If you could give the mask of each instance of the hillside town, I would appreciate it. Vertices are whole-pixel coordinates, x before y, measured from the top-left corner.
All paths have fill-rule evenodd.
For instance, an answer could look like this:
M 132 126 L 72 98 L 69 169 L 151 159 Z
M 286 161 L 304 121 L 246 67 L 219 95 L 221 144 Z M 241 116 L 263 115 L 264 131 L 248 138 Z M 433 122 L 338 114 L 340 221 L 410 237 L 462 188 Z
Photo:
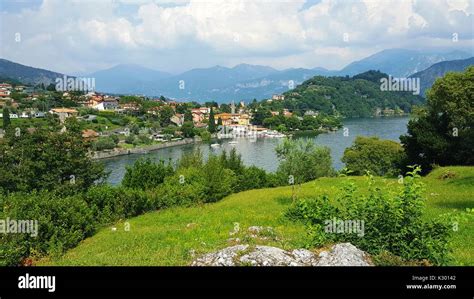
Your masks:
M 83 131 L 83 138 L 94 143 L 94 149 L 98 151 L 119 148 L 131 148 L 158 143 L 174 142 L 188 138 L 197 138 L 201 140 L 210 140 L 216 138 L 280 138 L 300 128 L 287 128 L 283 125 L 273 126 L 271 121 L 278 118 L 292 122 L 303 122 L 306 117 L 317 119 L 319 112 L 307 111 L 302 115 L 296 115 L 286 108 L 275 111 L 261 108 L 258 102 L 247 103 L 243 101 L 218 104 L 212 100 L 201 104 L 194 102 L 180 102 L 163 97 L 151 98 L 141 96 L 115 95 L 96 92 L 77 92 L 73 91 L 59 92 L 50 87 L 17 85 L 4 82 L 0 84 L 0 117 L 7 117 L 9 122 L 26 125 L 36 123 L 46 122 L 48 118 L 57 118 L 61 124 L 71 117 L 77 119 Z M 284 100 L 284 95 L 274 95 L 268 102 Z M 2 128 L 0 136 L 5 135 Z M 318 129 L 324 129 L 322 125 Z

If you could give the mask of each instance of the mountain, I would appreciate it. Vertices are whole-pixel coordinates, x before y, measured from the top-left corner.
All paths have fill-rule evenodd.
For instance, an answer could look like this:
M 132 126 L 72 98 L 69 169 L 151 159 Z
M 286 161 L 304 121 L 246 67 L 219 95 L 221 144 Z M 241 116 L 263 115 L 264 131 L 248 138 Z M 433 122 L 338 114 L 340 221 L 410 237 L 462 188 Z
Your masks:
M 422 71 L 416 73 L 410 76 L 412 78 L 420 78 L 420 87 L 421 91 L 420 94 L 424 95 L 427 89 L 430 88 L 437 78 L 443 77 L 446 73 L 452 71 L 456 72 L 463 71 L 467 67 L 474 64 L 474 57 L 471 58 L 459 60 L 445 61 L 437 63 Z
M 193 69 L 178 75 L 174 75 L 137 65 L 125 64 L 118 65 L 106 70 L 102 70 L 83 76 L 95 78 L 96 90 L 100 92 L 123 94 L 137 94 L 149 96 L 163 96 L 180 100 L 193 100 L 201 102 L 212 100 L 223 102 L 269 98 L 274 94 L 280 94 L 289 90 L 315 76 L 351 76 L 371 70 L 378 70 L 396 77 L 406 77 L 429 67 L 434 64 L 442 61 L 464 59 L 473 55 L 462 51 L 455 51 L 447 53 L 429 52 L 401 49 L 388 49 L 349 64 L 341 70 L 329 70 L 319 67 L 310 69 L 300 68 L 291 68 L 283 70 L 277 70 L 267 66 L 244 64 L 240 64 L 230 68 L 221 66 Z M 0 63 L 0 78 L 7 77 L 27 83 L 50 82 L 62 74 L 24 66 L 1 58 Z
M 270 98 L 273 94 L 280 94 L 293 88 L 304 81 L 317 75 L 329 76 L 337 74 L 337 71 L 331 71 L 321 68 L 310 69 L 298 68 L 292 68 L 273 73 L 263 77 L 243 81 L 235 83 L 235 84 L 212 90 L 210 96 L 218 101 L 225 101 L 231 99 L 239 100 L 238 99 L 246 100 Z
M 276 100 L 269 102 L 263 101 L 264 106 L 273 111 L 279 111 L 284 108 L 294 111 L 298 111 L 302 114 L 309 110 L 318 111 L 333 115 L 335 111 L 346 117 L 368 117 L 382 113 L 388 115 L 402 112 L 406 113 L 410 112 L 412 106 L 421 104 L 425 101 L 421 96 L 415 95 L 411 92 L 391 91 L 382 91 L 380 87 L 380 78 L 387 78 L 389 75 L 376 71 L 369 71 L 353 77 L 334 76 L 330 77 L 320 76 L 315 76 L 293 89 L 284 93 L 285 98 L 282 100 Z
M 34 85 L 44 83 L 47 87 L 50 83 L 54 83 L 56 78 L 63 77 L 63 74 L 43 69 L 27 66 L 20 64 L 4 59 L 0 59 L 0 78 L 9 78 L 23 83 L 24 84 L 30 84 Z
M 424 52 L 415 50 L 399 49 L 386 49 L 361 60 L 353 62 L 343 68 L 339 73 L 350 76 L 370 70 L 379 70 L 395 77 L 407 77 L 415 73 L 425 69 L 436 63 L 448 60 L 465 59 L 473 55 L 466 52 L 460 51 L 454 51 L 446 53 L 436 52 Z
M 83 76 L 88 77 L 95 78 L 96 89 L 100 91 L 104 91 L 112 93 L 131 93 L 144 94 L 149 85 L 165 78 L 171 77 L 171 74 L 168 73 L 150 69 L 142 66 L 131 64 L 121 64 L 105 70 L 102 70 Z

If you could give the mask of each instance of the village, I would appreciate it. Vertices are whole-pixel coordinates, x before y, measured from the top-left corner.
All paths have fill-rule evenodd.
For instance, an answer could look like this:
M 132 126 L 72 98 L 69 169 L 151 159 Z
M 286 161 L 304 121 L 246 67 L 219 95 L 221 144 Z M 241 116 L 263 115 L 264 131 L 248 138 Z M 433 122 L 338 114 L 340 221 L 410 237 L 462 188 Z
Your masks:
M 0 83 L 0 117 L 4 117 L 4 111 L 8 111 L 8 117 L 13 124 L 17 123 L 21 124 L 40 123 L 49 117 L 57 117 L 62 124 L 69 118 L 73 117 L 77 119 L 81 125 L 83 138 L 94 143 L 93 149 L 97 151 L 110 150 L 117 148 L 123 148 L 127 149 L 169 142 L 174 142 L 188 138 L 196 140 L 205 140 L 231 138 L 281 138 L 287 136 L 276 130 L 267 128 L 252 121 L 255 110 L 242 101 L 237 104 L 233 101 L 228 104 L 218 104 L 214 102 L 207 102 L 203 105 L 195 102 L 180 102 L 162 97 L 156 98 L 146 98 L 142 96 L 120 96 L 93 92 L 63 92 L 35 87 L 5 83 Z M 280 111 L 270 111 L 271 116 L 295 117 L 287 108 Z M 275 95 L 267 101 L 280 101 L 284 99 L 284 95 Z M 5 132 L 2 128 L 0 132 L 0 138 L 4 136 Z M 216 142 L 212 146 L 219 146 Z

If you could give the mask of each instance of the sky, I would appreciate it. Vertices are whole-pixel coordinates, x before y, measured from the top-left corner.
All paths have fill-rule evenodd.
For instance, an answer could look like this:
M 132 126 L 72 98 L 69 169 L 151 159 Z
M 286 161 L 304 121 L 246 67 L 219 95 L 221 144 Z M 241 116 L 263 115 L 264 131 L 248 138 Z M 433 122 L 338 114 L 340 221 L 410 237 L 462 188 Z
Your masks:
M 180 0 L 0 0 L 0 57 L 24 64 L 69 74 L 84 74 L 122 64 L 136 64 L 167 72 L 178 73 L 194 68 L 200 68 L 218 65 L 231 67 L 241 63 L 267 65 L 279 69 L 297 67 L 339 69 L 351 62 L 368 56 L 384 49 L 395 48 L 430 50 L 462 50 L 474 52 L 474 0 L 287 0 L 283 1 L 217 0 Z

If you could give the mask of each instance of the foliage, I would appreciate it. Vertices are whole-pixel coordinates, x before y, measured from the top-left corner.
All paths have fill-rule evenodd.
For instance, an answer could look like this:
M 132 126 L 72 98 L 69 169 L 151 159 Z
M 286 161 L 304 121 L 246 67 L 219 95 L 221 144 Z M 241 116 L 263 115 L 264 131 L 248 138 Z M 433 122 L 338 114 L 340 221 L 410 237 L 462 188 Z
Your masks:
M 294 179 L 294 183 L 299 184 L 324 176 L 330 176 L 334 174 L 329 148 L 316 146 L 312 140 L 308 139 L 300 139 L 294 140 L 286 139 L 277 146 L 275 150 L 280 161 L 277 172 L 283 177 L 289 178 L 291 175 Z
M 284 93 L 285 99 L 281 101 L 261 102 L 258 111 L 279 111 L 285 108 L 298 115 L 302 115 L 309 110 L 316 111 L 328 115 L 335 115 L 340 114 L 345 117 L 368 117 L 373 116 L 376 108 L 382 109 L 387 108 L 396 110 L 400 109 L 406 113 L 410 112 L 412 106 L 421 104 L 425 100 L 420 96 L 414 95 L 410 92 L 386 92 L 380 90 L 380 78 L 389 76 L 372 70 L 352 77 L 332 77 L 316 76 L 304 82 L 293 89 Z M 257 120 L 262 120 L 272 115 L 268 115 L 262 118 L 259 114 Z
M 394 176 L 400 174 L 399 165 L 403 158 L 403 149 L 399 143 L 389 140 L 382 140 L 376 137 L 369 137 L 357 136 L 352 146 L 345 149 L 344 154 L 341 160 L 354 175 L 363 175 L 368 171 L 372 174 L 379 176 Z
M 144 190 L 153 188 L 157 186 L 163 182 L 165 177 L 173 174 L 174 172 L 173 167 L 169 164 L 165 164 L 164 161 L 159 161 L 158 163 L 154 163 L 150 158 L 145 160 L 141 159 L 135 162 L 133 166 L 127 166 L 125 174 L 121 184 L 125 187 Z
M 195 136 L 195 131 L 194 126 L 192 121 L 185 121 L 181 127 L 180 130 L 185 138 L 191 138 Z
M 105 150 L 106 149 L 114 149 L 116 146 L 117 145 L 113 138 L 109 137 L 104 137 L 100 138 L 96 141 L 93 142 L 91 146 L 92 150 L 97 151 Z
M 75 246 L 79 241 L 92 234 L 95 228 L 92 214 L 85 201 L 81 199 L 79 195 L 66 197 L 58 196 L 50 192 L 40 191 L 41 192 L 23 193 L 12 193 L 7 196 L 0 196 L 0 219 L 23 220 L 37 221 L 38 227 L 37 236 L 26 233 L 20 233 L 0 234 L 0 265 L 4 266 L 9 265 L 17 265 L 21 263 L 23 259 L 29 256 L 50 254 L 56 256 L 64 252 L 63 251 Z
M 92 162 L 88 155 L 89 144 L 83 142 L 81 132 L 74 119 L 67 119 L 65 125 L 68 131 L 60 133 L 58 124 L 54 123 L 47 127 L 39 127 L 34 129 L 18 128 L 21 130 L 7 130 L 7 135 L 0 142 L 0 187 L 5 192 L 23 191 L 28 192 L 35 190 L 51 190 L 65 187 L 69 189 L 84 190 L 106 177 L 104 169 L 102 164 Z
M 408 123 L 408 133 L 400 138 L 407 155 L 406 164 L 418 164 L 422 166 L 424 171 L 430 170 L 434 164 L 441 165 L 474 165 L 474 157 L 474 109 L 472 103 L 474 103 L 474 66 L 470 66 L 462 73 L 448 73 L 442 78 L 436 80 L 432 87 L 427 93 L 427 103 L 426 108 L 422 110 Z
M 7 129 L 10 125 L 11 123 L 10 116 L 10 112 L 8 108 L 9 107 L 3 107 L 3 129 Z
M 403 179 L 403 186 L 397 194 L 375 186 L 373 177 L 369 177 L 368 193 L 364 195 L 359 194 L 355 185 L 351 182 L 345 186 L 342 193 L 332 202 L 326 197 L 310 198 L 299 201 L 286 212 L 288 219 L 304 221 L 308 226 L 312 246 L 319 246 L 331 242 L 349 242 L 361 249 L 375 255 L 380 254 L 386 251 L 407 260 L 421 260 L 426 259 L 437 265 L 442 265 L 449 262 L 449 241 L 451 233 L 450 227 L 445 221 L 432 219 L 428 221 L 423 220 L 424 202 L 422 195 L 423 186 L 419 181 L 420 168 L 416 168 Z M 327 231 L 328 224 L 334 220 L 364 221 L 362 234 L 346 231 Z
M 216 132 L 216 126 L 214 112 L 212 105 L 210 109 L 209 119 L 208 130 L 211 134 Z

